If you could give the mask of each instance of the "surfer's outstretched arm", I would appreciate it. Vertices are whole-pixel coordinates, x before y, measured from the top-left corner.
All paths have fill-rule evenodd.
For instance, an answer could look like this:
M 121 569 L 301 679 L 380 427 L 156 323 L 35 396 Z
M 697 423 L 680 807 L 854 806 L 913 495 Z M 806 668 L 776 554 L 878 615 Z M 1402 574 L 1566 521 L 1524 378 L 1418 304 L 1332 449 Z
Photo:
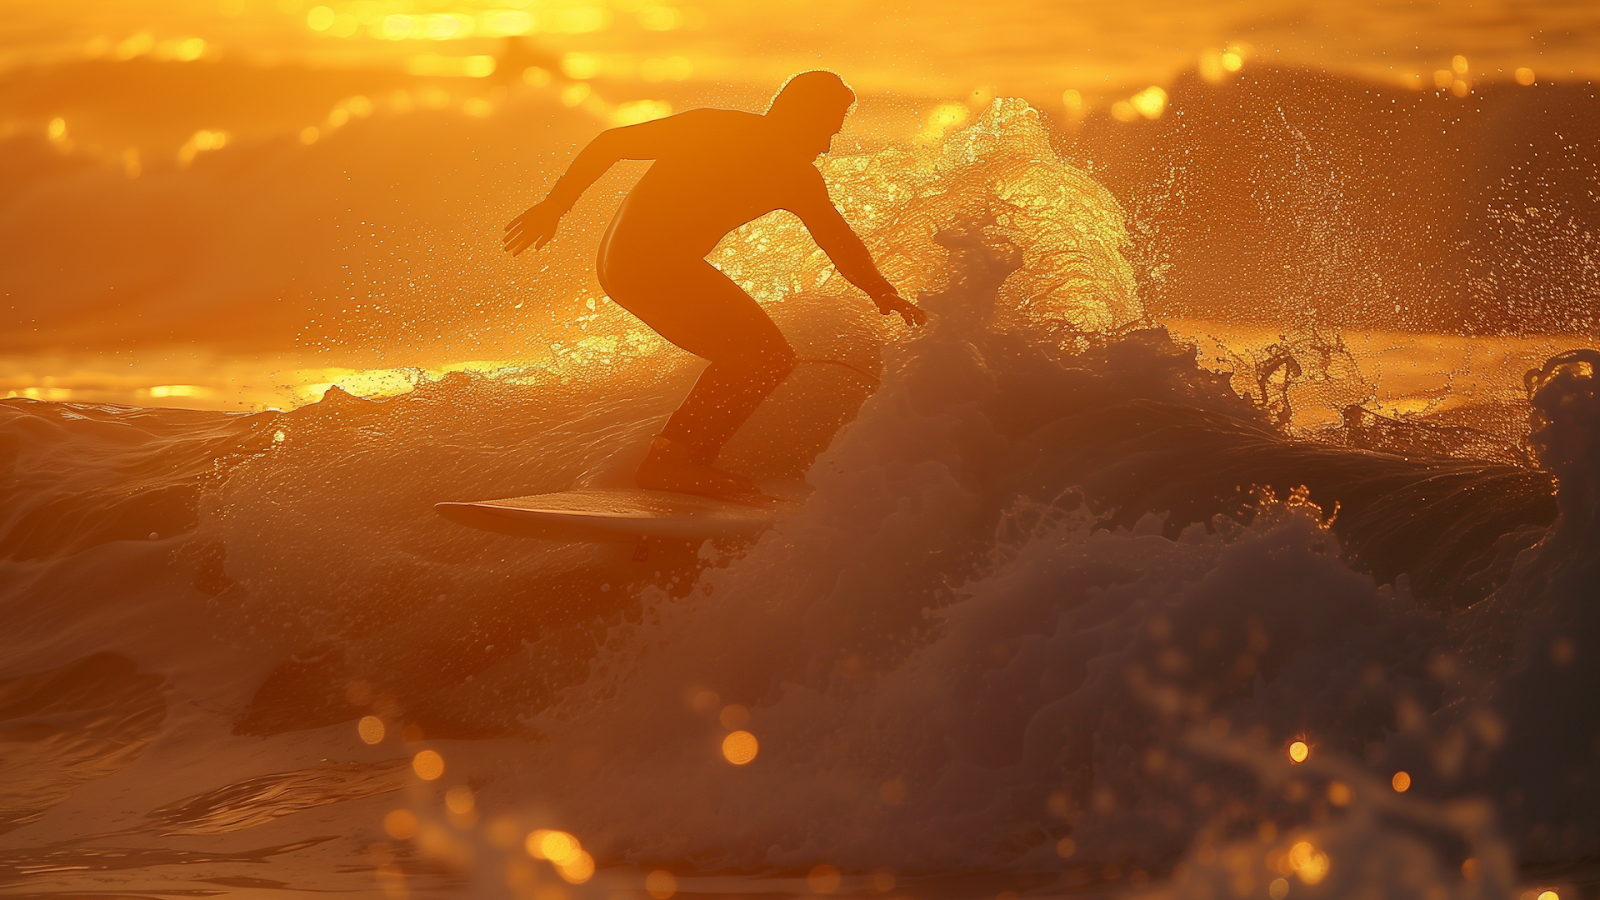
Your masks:
M 589 186 L 621 159 L 656 159 L 667 148 L 682 139 L 685 126 L 680 115 L 664 119 L 611 129 L 601 133 L 580 152 L 544 200 L 511 221 L 505 228 L 504 246 L 514 256 L 530 246 L 540 250 L 555 235 L 560 218 L 573 206 Z
M 829 197 L 822 175 L 818 171 L 814 181 L 808 176 L 799 198 L 790 207 L 802 220 L 818 245 L 824 250 L 844 277 L 868 294 L 884 315 L 899 313 L 908 325 L 920 325 L 926 321 L 926 313 L 910 301 L 904 299 L 879 271 L 867 247 L 842 216 Z

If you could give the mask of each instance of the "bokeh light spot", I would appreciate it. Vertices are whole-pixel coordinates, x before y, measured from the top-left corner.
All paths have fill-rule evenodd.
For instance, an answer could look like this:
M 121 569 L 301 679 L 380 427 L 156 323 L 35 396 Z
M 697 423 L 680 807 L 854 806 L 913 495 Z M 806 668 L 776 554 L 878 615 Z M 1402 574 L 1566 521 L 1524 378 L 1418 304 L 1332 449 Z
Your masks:
M 735 765 L 746 765 L 755 759 L 759 750 L 759 744 L 755 736 L 747 731 L 739 730 L 728 734 L 723 741 L 721 747 L 723 755 L 727 761 Z
M 475 799 L 472 789 L 466 785 L 455 785 L 447 790 L 445 796 L 445 802 L 448 809 L 452 812 L 458 814 L 464 814 L 472 811 L 475 807 Z
M 649 6 L 640 10 L 637 17 L 640 27 L 653 31 L 666 31 L 678 28 L 683 23 L 683 16 L 678 10 L 664 6 Z
M 841 873 L 836 867 L 826 864 L 821 864 L 812 868 L 807 876 L 807 885 L 816 894 L 828 894 L 838 890 L 841 882 Z
M 741 704 L 731 704 L 724 707 L 719 714 L 719 721 L 725 729 L 736 730 L 741 729 L 749 723 L 750 717 L 748 709 Z
M 581 845 L 573 835 L 563 831 L 548 829 L 538 829 L 529 834 L 525 842 L 525 848 L 529 855 L 539 859 L 544 859 L 559 864 L 571 861 L 581 850 Z
M 593 56 L 577 53 L 567 53 L 561 61 L 561 68 L 563 73 L 569 78 L 580 80 L 592 78 L 599 72 L 599 62 Z
M 396 840 L 407 840 L 416 834 L 418 824 L 417 818 L 410 810 L 398 809 L 386 814 L 383 821 L 384 830 L 390 837 Z
M 1296 764 L 1304 762 L 1310 756 L 1310 747 L 1306 742 L 1297 740 L 1290 744 L 1288 750 L 1288 754 L 1291 761 Z
M 555 862 L 558 874 L 565 880 L 572 884 L 581 884 L 586 882 L 594 875 L 595 865 L 592 855 L 580 849 L 566 859 Z
M 642 100 L 621 103 L 612 113 L 610 118 L 613 125 L 622 126 L 631 125 L 666 117 L 672 113 L 671 104 L 665 101 Z
M 1306 884 L 1313 885 L 1321 881 L 1327 874 L 1329 867 L 1329 860 L 1326 854 L 1316 849 L 1309 841 L 1299 841 L 1292 846 L 1288 854 L 1288 863 L 1295 873 Z
M 361 718 L 357 724 L 358 734 L 363 742 L 370 745 L 374 745 L 383 741 L 386 733 L 386 728 L 380 717 L 368 715 Z
M 589 97 L 592 91 L 590 84 L 580 82 L 564 87 L 560 95 L 561 102 L 567 107 L 576 107 Z
M 645 887 L 648 894 L 656 900 L 667 900 L 677 892 L 677 885 L 675 877 L 671 872 L 664 870 L 655 870 L 648 874 L 645 880 Z
M 433 750 L 423 750 L 415 755 L 412 765 L 416 775 L 426 781 L 433 781 L 443 776 L 445 769 L 445 764 L 441 755 Z
M 1289 882 L 1284 878 L 1280 877 L 1273 880 L 1270 884 L 1268 889 L 1268 893 L 1272 900 L 1285 900 L 1289 892 Z
M 1408 790 L 1411 785 L 1412 781 L 1411 777 L 1408 772 L 1402 770 L 1394 773 L 1391 780 L 1391 785 L 1396 792 L 1402 793 Z
M 1168 93 L 1159 86 L 1151 86 L 1131 97 L 1128 101 L 1140 115 L 1148 119 L 1156 119 L 1161 116 L 1168 102 Z

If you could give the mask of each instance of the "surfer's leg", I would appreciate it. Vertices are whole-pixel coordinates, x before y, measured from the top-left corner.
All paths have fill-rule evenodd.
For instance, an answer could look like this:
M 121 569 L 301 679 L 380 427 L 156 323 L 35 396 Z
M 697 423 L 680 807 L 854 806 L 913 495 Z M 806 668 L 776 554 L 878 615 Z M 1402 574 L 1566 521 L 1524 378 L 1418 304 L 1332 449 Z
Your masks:
M 713 465 L 724 446 L 760 405 L 795 367 L 794 353 L 767 316 L 757 308 L 761 321 L 741 329 L 742 337 L 710 355 L 701 354 L 712 362 L 702 373 L 690 393 L 668 421 L 661 435 L 690 448 L 692 460 L 702 465 Z
M 689 263 L 655 268 L 647 284 L 627 284 L 634 279 L 608 277 L 613 297 L 672 343 L 711 362 L 667 424 L 659 440 L 645 468 L 675 466 L 685 460 L 697 467 L 710 467 L 728 440 L 794 367 L 794 353 L 773 322 L 750 296 L 707 262 L 698 259 Z M 680 455 L 670 444 L 685 449 Z

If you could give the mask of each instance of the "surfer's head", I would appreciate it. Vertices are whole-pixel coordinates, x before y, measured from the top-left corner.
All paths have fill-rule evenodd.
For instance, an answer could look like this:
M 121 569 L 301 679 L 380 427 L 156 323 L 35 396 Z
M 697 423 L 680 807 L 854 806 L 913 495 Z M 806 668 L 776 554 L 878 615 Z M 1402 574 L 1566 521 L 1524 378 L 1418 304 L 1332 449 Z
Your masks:
M 828 151 L 833 136 L 840 131 L 847 113 L 856 100 L 856 94 L 836 73 L 818 70 L 797 74 L 787 81 L 774 98 L 766 115 L 796 139 L 796 149 L 811 157 Z

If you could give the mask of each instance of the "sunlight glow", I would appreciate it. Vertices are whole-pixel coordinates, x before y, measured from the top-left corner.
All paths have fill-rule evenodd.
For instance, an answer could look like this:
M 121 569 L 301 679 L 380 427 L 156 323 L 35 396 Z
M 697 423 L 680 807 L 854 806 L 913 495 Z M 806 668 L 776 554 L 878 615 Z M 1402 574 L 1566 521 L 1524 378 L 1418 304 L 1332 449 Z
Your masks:
M 640 76 L 644 81 L 654 83 L 665 81 L 683 81 L 691 76 L 694 64 L 687 58 L 680 55 L 662 58 L 647 58 L 640 65 Z
M 449 56 L 428 53 L 411 56 L 406 62 L 406 71 L 410 74 L 419 76 L 484 78 L 494 74 L 496 67 L 495 57 L 487 55 L 461 56 Z
M 203 39 L 196 37 L 180 41 L 174 43 L 170 50 L 172 59 L 185 62 L 198 60 L 205 52 L 207 42 Z
M 936 106 L 930 111 L 923 129 L 916 135 L 915 140 L 920 144 L 928 144 L 940 141 L 948 131 L 964 126 L 971 115 L 967 106 L 959 103 L 943 103 Z
M 1168 93 L 1159 86 L 1151 86 L 1131 97 L 1128 101 L 1140 115 L 1153 120 L 1159 118 L 1164 111 L 1168 101 Z
M 649 6 L 640 10 L 637 17 L 640 27 L 652 31 L 666 31 L 675 29 L 681 26 L 684 18 L 682 13 L 676 9 L 664 6 Z
M 580 80 L 592 78 L 599 72 L 599 61 L 592 55 L 580 53 L 567 53 L 561 61 L 561 67 L 563 74 L 570 78 Z
M 154 38 L 149 32 L 142 32 L 129 37 L 116 46 L 115 57 L 121 60 L 133 59 L 149 53 L 154 47 Z
M 671 104 L 664 101 L 641 100 L 620 104 L 610 115 L 611 124 L 619 126 L 630 125 L 661 118 L 671 115 L 672 109 Z
M 527 34 L 535 29 L 535 20 L 530 14 L 517 10 L 493 10 L 480 16 L 477 21 L 477 29 L 482 36 L 503 37 Z M 472 30 L 470 26 L 465 26 L 462 30 L 468 33 Z
M 590 97 L 592 89 L 587 83 L 581 82 L 569 85 L 562 90 L 560 97 L 562 103 L 569 107 L 576 107 Z
M 178 157 L 180 164 L 187 166 L 202 152 L 218 150 L 226 146 L 229 140 L 229 136 L 225 131 L 203 129 L 195 132 L 180 148 L 178 152 Z
M 157 385 L 149 388 L 149 395 L 153 398 L 188 397 L 198 396 L 205 392 L 204 388 L 196 385 L 184 384 L 170 384 L 168 385 Z

